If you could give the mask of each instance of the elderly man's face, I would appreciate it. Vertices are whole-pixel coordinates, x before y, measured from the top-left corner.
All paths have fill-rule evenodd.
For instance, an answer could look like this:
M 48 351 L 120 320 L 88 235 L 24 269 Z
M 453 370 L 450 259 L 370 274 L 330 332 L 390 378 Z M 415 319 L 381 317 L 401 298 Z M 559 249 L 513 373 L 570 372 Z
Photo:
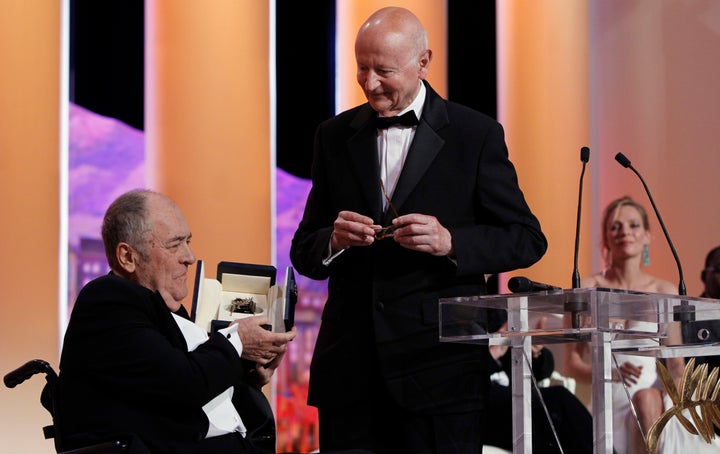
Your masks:
M 420 88 L 420 82 L 428 72 L 431 54 L 429 50 L 425 50 L 419 56 L 413 41 L 399 33 L 382 34 L 378 30 L 359 34 L 355 48 L 357 67 L 357 80 L 372 108 L 384 116 L 395 116 L 412 103 Z
M 146 241 L 143 247 L 144 257 L 138 260 L 135 275 L 138 283 L 152 290 L 160 292 L 169 308 L 174 311 L 178 309 L 182 300 L 188 295 L 187 282 L 188 267 L 196 261 L 189 244 L 192 236 L 189 228 L 179 208 L 171 201 L 162 197 L 152 196 L 146 201 L 151 229 L 146 236 Z

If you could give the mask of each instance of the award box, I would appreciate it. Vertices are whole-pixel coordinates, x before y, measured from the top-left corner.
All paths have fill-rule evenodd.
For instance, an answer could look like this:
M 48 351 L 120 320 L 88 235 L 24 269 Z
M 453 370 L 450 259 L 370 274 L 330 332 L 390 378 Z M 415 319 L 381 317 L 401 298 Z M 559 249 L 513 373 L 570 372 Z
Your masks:
M 191 318 L 197 324 L 210 333 L 227 326 L 234 320 L 250 316 L 265 315 L 269 321 L 268 329 L 278 332 L 283 332 L 291 329 L 294 323 L 294 312 L 297 296 L 293 267 L 288 267 L 283 285 L 276 285 L 276 270 L 275 266 L 222 261 L 218 264 L 216 278 L 207 278 L 204 260 L 198 260 L 193 292 Z

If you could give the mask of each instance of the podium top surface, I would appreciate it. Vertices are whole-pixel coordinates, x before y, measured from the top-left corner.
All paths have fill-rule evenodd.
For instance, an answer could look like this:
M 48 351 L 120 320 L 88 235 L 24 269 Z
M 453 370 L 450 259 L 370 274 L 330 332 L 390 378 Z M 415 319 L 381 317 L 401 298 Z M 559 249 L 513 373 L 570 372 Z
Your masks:
M 439 300 L 440 340 L 447 342 L 474 342 L 483 341 L 495 345 L 510 345 L 516 337 L 532 336 L 536 343 L 553 343 L 589 341 L 591 334 L 600 332 L 609 333 L 619 342 L 623 340 L 650 340 L 665 337 L 668 324 L 683 321 L 691 323 L 720 320 L 720 300 L 705 298 L 601 288 L 584 288 L 524 293 L 444 298 Z M 508 320 L 508 331 L 503 333 L 487 333 L 488 313 L 495 311 Z M 560 328 L 541 330 L 534 329 L 538 317 L 555 315 L 566 320 Z

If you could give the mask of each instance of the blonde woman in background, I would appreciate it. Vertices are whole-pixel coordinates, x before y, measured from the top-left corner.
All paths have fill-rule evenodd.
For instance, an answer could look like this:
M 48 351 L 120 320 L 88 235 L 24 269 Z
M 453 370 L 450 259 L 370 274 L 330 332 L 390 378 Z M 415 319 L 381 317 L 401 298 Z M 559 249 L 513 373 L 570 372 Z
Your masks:
M 642 206 L 629 197 L 621 197 L 611 202 L 605 209 L 602 224 L 602 246 L 606 267 L 603 271 L 581 280 L 581 288 L 595 287 L 620 289 L 663 294 L 677 294 L 677 287 L 671 283 L 647 273 L 644 268 L 649 265 L 649 246 L 651 238 L 647 213 Z M 619 367 L 613 369 L 613 436 L 615 451 L 619 454 L 646 452 L 643 437 L 630 411 L 629 392 L 644 434 L 664 410 L 663 404 L 664 392 L 656 371 L 655 358 L 620 354 L 614 354 L 613 365 L 618 363 Z M 589 354 L 589 343 L 572 343 L 565 346 L 565 375 L 573 377 L 580 383 L 592 383 L 592 366 L 586 359 Z M 684 358 L 669 358 L 667 362 L 668 369 L 676 384 L 680 381 L 684 367 Z M 628 329 L 656 332 L 656 323 L 625 320 L 614 321 Z M 680 343 L 681 335 L 679 327 L 671 323 L 668 335 L 668 344 Z

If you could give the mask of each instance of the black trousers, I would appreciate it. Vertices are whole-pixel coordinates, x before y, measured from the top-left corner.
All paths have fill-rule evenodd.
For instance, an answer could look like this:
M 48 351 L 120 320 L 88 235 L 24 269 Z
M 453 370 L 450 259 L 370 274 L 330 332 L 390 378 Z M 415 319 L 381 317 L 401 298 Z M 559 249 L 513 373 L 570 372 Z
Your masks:
M 400 407 L 387 392 L 383 384 L 378 384 L 374 387 L 373 398 L 339 409 L 319 408 L 320 453 L 353 449 L 361 449 L 377 454 L 395 454 L 402 453 L 425 454 L 480 454 L 482 451 L 484 427 L 484 411 L 432 415 L 417 414 Z
M 579 399 L 563 386 L 551 386 L 540 390 L 564 453 L 580 454 L 593 452 L 593 433 L 592 416 Z M 513 449 L 512 418 L 512 392 L 510 386 L 503 386 L 493 383 L 488 401 L 488 413 L 485 440 L 486 444 L 509 450 Z M 533 394 L 532 405 L 532 453 L 537 454 L 557 454 L 561 452 L 550 424 L 537 396 Z

